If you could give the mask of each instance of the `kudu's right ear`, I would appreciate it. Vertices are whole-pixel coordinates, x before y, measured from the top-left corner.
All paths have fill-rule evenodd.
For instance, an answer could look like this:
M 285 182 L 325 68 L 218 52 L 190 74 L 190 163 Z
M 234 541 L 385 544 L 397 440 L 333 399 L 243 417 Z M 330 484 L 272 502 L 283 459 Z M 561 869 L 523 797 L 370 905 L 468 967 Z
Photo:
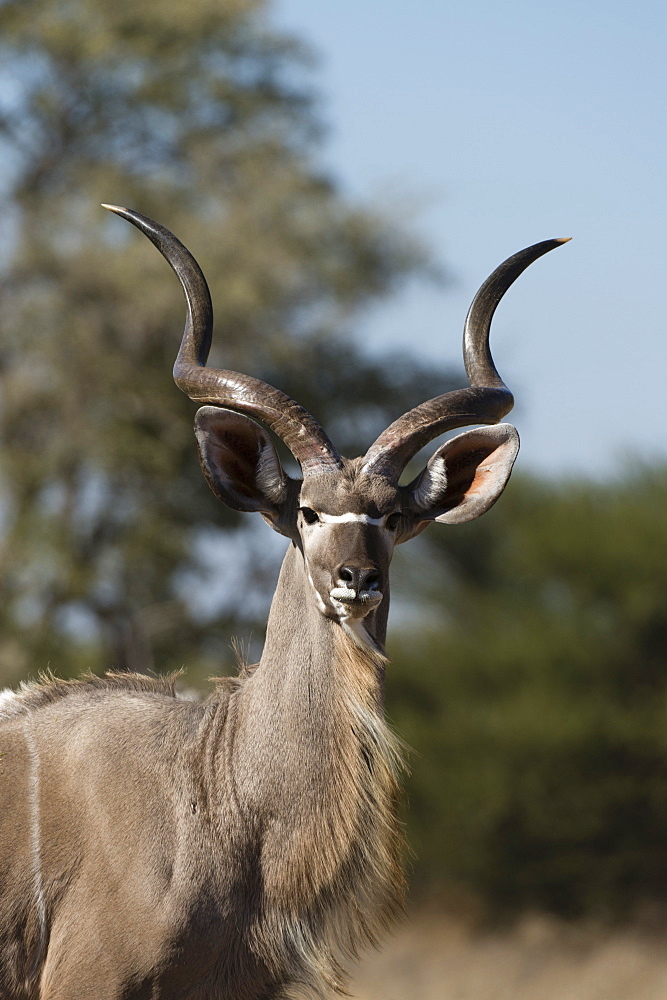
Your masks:
M 233 509 L 246 512 L 260 512 L 273 527 L 282 532 L 278 524 L 288 496 L 289 477 L 284 473 L 275 448 L 267 432 L 252 419 L 233 411 L 212 406 L 204 406 L 198 410 L 195 419 L 195 433 L 199 447 L 202 469 L 209 485 L 219 499 Z
M 515 428 L 507 422 L 467 431 L 444 443 L 431 458 L 423 472 L 407 488 L 414 526 L 413 535 L 419 533 L 429 522 L 462 523 L 477 518 L 492 506 L 505 488 L 519 449 L 519 437 Z

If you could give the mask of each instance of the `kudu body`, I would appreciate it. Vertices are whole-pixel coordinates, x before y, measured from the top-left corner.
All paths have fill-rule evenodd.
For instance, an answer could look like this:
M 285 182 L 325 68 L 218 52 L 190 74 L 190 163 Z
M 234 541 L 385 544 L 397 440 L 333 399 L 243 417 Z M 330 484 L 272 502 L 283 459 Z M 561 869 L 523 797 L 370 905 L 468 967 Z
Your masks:
M 34 683 L 0 696 L 0 994 L 3 1000 L 267 1000 L 326 997 L 346 984 L 338 959 L 377 937 L 402 905 L 401 835 L 394 811 L 401 754 L 383 719 L 384 642 L 389 598 L 388 569 L 393 549 L 434 521 L 466 521 L 490 507 L 505 486 L 519 445 L 515 429 L 497 422 L 512 406 L 512 397 L 495 370 L 487 344 L 491 317 L 503 293 L 528 264 L 563 241 L 541 243 L 507 260 L 480 289 L 467 316 L 464 353 L 471 387 L 430 400 L 396 420 L 360 460 L 343 459 L 314 419 L 292 400 L 254 378 L 206 368 L 212 325 L 210 300 L 203 276 L 192 257 L 168 231 L 130 210 L 112 208 L 147 234 L 173 267 L 185 290 L 189 314 L 174 373 L 178 385 L 200 404 L 195 426 L 204 472 L 217 497 L 237 510 L 257 511 L 290 541 L 272 604 L 261 662 L 235 679 L 222 679 L 209 699 L 199 704 L 177 698 L 170 682 L 134 675 Z M 480 423 L 496 425 L 460 435 L 438 449 L 420 476 L 408 486 L 398 486 L 402 469 L 421 447 L 450 428 Z M 286 476 L 268 433 L 252 417 L 280 435 L 301 465 L 301 481 Z

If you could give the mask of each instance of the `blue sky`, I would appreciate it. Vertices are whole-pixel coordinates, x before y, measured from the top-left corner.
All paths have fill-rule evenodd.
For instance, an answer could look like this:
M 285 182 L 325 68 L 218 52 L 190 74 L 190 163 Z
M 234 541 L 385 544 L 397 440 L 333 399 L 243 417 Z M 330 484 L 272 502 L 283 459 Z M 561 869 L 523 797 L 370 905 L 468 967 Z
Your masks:
M 501 2 L 417 0 L 274 0 L 273 22 L 310 43 L 320 62 L 314 75 L 329 133 L 322 157 L 349 193 L 410 215 L 451 279 L 445 288 L 417 284 L 373 312 L 358 327 L 371 349 L 409 348 L 451 364 L 459 363 L 462 322 L 475 289 L 497 264 L 521 247 L 554 236 L 573 236 L 573 241 L 532 265 L 505 297 L 494 320 L 492 344 L 498 368 L 518 398 L 513 418 L 522 435 L 521 466 L 555 476 L 570 472 L 609 476 L 623 470 L 630 455 L 667 460 L 665 280 L 667 276 L 667 130 L 667 6 L 650 0 L 643 3 Z

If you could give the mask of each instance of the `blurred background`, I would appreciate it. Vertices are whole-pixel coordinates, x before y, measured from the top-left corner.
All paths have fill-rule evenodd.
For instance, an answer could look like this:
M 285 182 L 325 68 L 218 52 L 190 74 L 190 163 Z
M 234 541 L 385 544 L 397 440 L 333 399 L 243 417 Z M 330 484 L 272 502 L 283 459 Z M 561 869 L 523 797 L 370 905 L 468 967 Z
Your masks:
M 507 295 L 494 321 L 493 346 L 499 369 L 517 396 L 515 420 L 524 441 L 517 469 L 500 503 L 477 523 L 431 529 L 396 554 L 387 711 L 414 751 L 405 812 L 413 851 L 411 917 L 382 952 L 363 963 L 354 990 L 366 1000 L 547 1000 L 663 1000 L 667 995 L 667 796 L 666 733 L 667 446 L 664 431 L 664 142 L 665 9 L 656 3 L 555 4 L 394 2 L 312 4 L 304 0 L 115 0 L 0 0 L 0 686 L 52 669 L 61 676 L 107 669 L 188 670 L 183 683 L 203 688 L 209 675 L 234 671 L 233 635 L 256 656 L 284 542 L 250 517 L 242 519 L 213 500 L 199 472 L 191 427 L 194 406 L 175 389 L 170 375 L 185 312 L 178 284 L 150 243 L 98 203 L 126 204 L 164 223 L 190 247 L 209 278 L 218 322 L 213 364 L 243 370 L 279 386 L 312 411 L 345 453 L 359 453 L 399 412 L 462 382 L 460 332 L 469 300 L 493 267 L 522 246 L 557 235 L 575 240 L 532 266 Z

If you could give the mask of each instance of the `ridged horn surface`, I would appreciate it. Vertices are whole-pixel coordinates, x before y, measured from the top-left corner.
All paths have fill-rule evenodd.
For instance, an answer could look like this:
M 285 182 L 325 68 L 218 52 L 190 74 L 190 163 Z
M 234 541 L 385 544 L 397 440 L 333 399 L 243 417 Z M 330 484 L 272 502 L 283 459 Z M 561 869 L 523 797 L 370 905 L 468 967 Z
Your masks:
M 511 285 L 528 266 L 544 254 L 568 241 L 568 239 L 552 239 L 536 244 L 516 253 L 501 264 L 482 285 L 473 299 L 464 327 L 463 359 L 471 387 L 448 392 L 423 403 L 399 417 L 377 439 L 365 455 L 363 467 L 366 472 L 382 475 L 397 481 L 406 465 L 422 447 L 448 430 L 473 424 L 491 424 L 499 422 L 513 407 L 513 396 L 497 372 L 490 352 L 489 337 L 491 322 L 498 303 Z
M 197 403 L 215 405 L 246 414 L 262 422 L 281 438 L 299 463 L 304 476 L 342 467 L 341 458 L 323 429 L 310 413 L 284 393 L 256 378 L 232 371 L 214 369 L 206 367 L 212 339 L 213 313 L 209 290 L 202 271 L 191 253 L 169 230 L 137 212 L 119 206 L 103 205 L 109 210 L 130 222 L 144 233 L 166 259 L 178 277 L 185 294 L 187 309 L 185 328 L 174 368 L 174 379 L 178 387 Z

